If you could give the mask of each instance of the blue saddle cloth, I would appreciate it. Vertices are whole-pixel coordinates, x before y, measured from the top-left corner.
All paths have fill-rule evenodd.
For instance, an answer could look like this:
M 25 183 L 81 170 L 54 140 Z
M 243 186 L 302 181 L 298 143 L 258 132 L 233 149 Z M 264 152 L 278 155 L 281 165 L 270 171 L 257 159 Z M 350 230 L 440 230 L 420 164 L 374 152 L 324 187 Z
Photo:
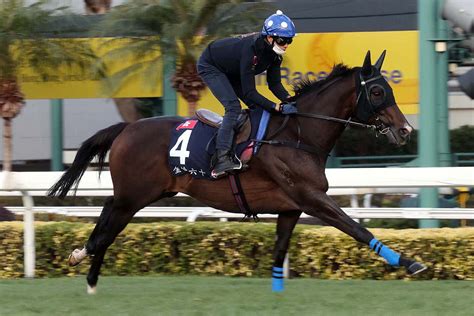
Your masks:
M 203 123 L 196 118 L 191 118 L 183 121 L 173 128 L 168 151 L 168 160 L 170 169 L 175 176 L 179 176 L 188 174 L 197 179 L 212 179 L 210 166 L 212 155 L 214 154 L 216 142 L 216 137 L 218 129 L 209 125 Z M 235 151 L 239 158 L 241 154 L 258 134 L 259 138 L 263 138 L 265 133 L 261 131 L 258 133 L 259 127 L 265 129 L 268 122 L 269 113 L 260 108 L 257 108 L 249 111 L 251 126 L 251 131 L 249 139 L 237 145 Z M 263 115 L 265 124 L 260 124 Z

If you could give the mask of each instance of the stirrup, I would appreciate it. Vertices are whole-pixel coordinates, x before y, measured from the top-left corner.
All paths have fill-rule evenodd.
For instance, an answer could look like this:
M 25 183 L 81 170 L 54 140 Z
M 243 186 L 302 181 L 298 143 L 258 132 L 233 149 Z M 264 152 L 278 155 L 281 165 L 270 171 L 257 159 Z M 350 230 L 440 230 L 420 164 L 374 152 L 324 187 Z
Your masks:
M 229 156 L 229 158 L 235 161 L 237 161 L 239 162 L 239 166 L 222 171 L 218 173 L 215 171 L 215 167 L 211 172 L 211 177 L 215 179 L 216 179 L 220 178 L 230 173 L 243 169 L 244 165 L 240 159 L 235 155 L 232 156 L 234 157 Z
M 222 171 L 223 172 L 216 173 L 215 170 L 212 170 L 211 173 L 211 177 L 215 179 L 216 179 L 220 178 L 237 171 L 242 170 L 244 165 L 243 165 L 241 161 L 238 168 L 234 168 Z

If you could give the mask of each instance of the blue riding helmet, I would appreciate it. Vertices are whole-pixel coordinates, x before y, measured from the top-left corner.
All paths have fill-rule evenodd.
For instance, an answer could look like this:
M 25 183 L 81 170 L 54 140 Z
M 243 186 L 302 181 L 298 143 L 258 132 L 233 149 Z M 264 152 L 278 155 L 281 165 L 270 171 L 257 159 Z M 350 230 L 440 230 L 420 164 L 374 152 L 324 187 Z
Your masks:
M 291 19 L 287 16 L 283 14 L 282 10 L 277 10 L 277 12 L 266 19 L 263 26 L 261 34 L 264 35 L 284 37 L 293 37 L 296 35 L 296 31 L 295 26 Z

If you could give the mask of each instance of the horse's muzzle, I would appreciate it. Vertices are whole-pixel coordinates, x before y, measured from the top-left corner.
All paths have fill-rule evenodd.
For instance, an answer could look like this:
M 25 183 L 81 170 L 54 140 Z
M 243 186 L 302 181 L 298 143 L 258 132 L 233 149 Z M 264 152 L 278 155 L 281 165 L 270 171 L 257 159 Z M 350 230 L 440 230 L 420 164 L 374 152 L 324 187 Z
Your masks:
M 399 143 L 400 145 L 404 145 L 409 141 L 411 133 L 412 133 L 413 129 L 414 128 L 407 123 L 405 123 L 404 126 L 398 129 L 398 135 L 400 139 Z
M 413 129 L 410 125 L 406 123 L 403 127 L 399 128 L 393 126 L 389 128 L 389 130 L 382 134 L 386 134 L 389 141 L 389 142 L 398 146 L 402 146 L 406 144 L 409 141 L 411 133 Z

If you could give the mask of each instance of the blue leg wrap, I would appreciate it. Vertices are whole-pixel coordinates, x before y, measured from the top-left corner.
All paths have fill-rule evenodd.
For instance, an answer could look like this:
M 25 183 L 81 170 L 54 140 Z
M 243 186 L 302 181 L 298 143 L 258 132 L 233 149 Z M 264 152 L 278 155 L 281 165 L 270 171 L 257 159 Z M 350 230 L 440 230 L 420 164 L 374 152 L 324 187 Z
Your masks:
M 395 266 L 399 266 L 399 264 L 400 254 L 397 253 L 392 250 L 381 242 L 374 238 L 369 242 L 369 244 L 370 248 L 385 259 L 390 265 Z
M 280 292 L 284 290 L 283 267 L 273 267 L 272 272 L 272 291 L 275 292 Z

